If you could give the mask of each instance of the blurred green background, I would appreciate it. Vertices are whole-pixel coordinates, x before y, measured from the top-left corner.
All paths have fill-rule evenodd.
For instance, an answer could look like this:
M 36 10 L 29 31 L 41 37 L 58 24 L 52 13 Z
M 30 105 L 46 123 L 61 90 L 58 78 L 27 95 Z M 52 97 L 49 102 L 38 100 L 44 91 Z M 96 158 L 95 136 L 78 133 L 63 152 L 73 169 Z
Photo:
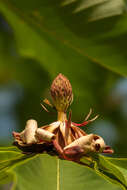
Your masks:
M 12 130 L 21 131 L 25 126 L 26 120 L 32 118 L 37 120 L 39 127 L 55 121 L 57 117 L 55 111 L 54 114 L 45 112 L 40 105 L 44 98 L 50 98 L 50 87 L 52 80 L 56 77 L 58 73 L 62 73 L 67 76 L 71 83 L 73 88 L 74 97 L 74 101 L 71 107 L 72 111 L 72 120 L 75 122 L 82 122 L 91 107 L 93 110 L 93 115 L 100 114 L 99 118 L 91 124 L 83 128 L 89 133 L 95 133 L 101 135 L 105 140 L 115 151 L 114 156 L 123 157 L 127 156 L 127 64 L 127 20 L 126 3 L 122 0 L 66 0 L 62 1 L 40 0 L 24 0 L 20 1 L 12 0 L 0 0 L 0 145 L 3 146 L 11 145 L 13 141 L 12 134 Z

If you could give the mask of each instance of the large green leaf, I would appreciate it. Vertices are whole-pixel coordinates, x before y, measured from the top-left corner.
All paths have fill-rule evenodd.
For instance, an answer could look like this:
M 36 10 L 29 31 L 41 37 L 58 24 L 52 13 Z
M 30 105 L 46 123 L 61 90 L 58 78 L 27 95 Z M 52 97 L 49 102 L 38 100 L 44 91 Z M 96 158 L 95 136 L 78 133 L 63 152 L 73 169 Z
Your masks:
M 6 17 L 13 28 L 15 33 L 20 53 L 25 56 L 35 57 L 38 60 L 47 68 L 52 75 L 56 72 L 63 71 L 73 67 L 74 70 L 73 64 L 74 66 L 82 71 L 82 65 L 87 64 L 89 61 L 95 64 L 101 65 L 115 72 L 125 76 L 127 75 L 126 68 L 126 53 L 125 51 L 126 47 L 125 38 L 127 30 L 126 27 L 126 16 L 109 17 L 112 16 L 121 15 L 126 7 L 123 0 L 119 0 L 105 1 L 94 1 L 90 6 L 90 1 L 83 1 L 70 3 L 68 6 L 61 6 L 59 1 L 52 2 L 51 0 L 45 1 L 27 1 L 20 1 L 12 0 L 14 1 L 1 0 L 1 10 Z M 79 7 L 79 3 L 84 5 L 83 11 L 79 11 L 78 14 L 72 11 Z M 95 21 L 89 22 L 89 16 Z M 99 22 L 95 20 L 101 19 Z M 64 64 L 68 64 L 66 68 Z M 103 18 L 108 17 L 108 20 Z M 50 69 L 52 63 L 52 69 Z M 67 1 L 68 3 L 71 1 Z
M 96 187 L 99 190 L 103 189 L 103 190 L 107 189 L 116 190 L 124 189 L 124 186 L 120 185 L 120 183 L 115 182 L 111 183 L 106 176 L 101 173 L 99 173 L 95 170 L 88 167 L 87 166 L 78 164 L 73 162 L 62 160 L 54 156 L 51 156 L 46 154 L 28 155 L 23 155 L 21 152 L 20 155 L 15 151 L 15 155 L 16 156 L 12 157 L 12 152 L 14 152 L 10 150 L 3 153 L 8 156 L 10 151 L 10 159 L 0 162 L 0 184 L 5 183 L 9 181 L 13 182 L 13 184 L 12 189 L 25 190 L 25 189 L 29 190 L 40 189 L 46 190 L 50 189 L 55 190 L 60 190 L 64 189 L 68 190 L 75 189 L 83 190 L 84 189 L 88 189 L 92 190 Z M 0 150 L 0 154 L 1 156 L 1 152 Z
M 99 157 L 99 163 L 102 169 L 103 170 L 112 174 L 118 178 L 126 187 L 127 185 L 127 159 L 125 158 L 110 158 L 102 157 L 103 156 Z
M 75 0 L 64 0 L 62 4 L 63 5 L 75 4 L 73 12 L 76 13 L 78 13 L 82 11 L 86 11 L 91 8 L 93 9 L 89 10 L 89 15 L 87 12 L 87 18 L 89 21 L 93 21 L 106 18 L 107 17 L 114 16 L 122 14 L 125 7 L 124 1 L 118 0 L 92 0 L 94 1 L 87 0 L 83 0 L 79 1 Z

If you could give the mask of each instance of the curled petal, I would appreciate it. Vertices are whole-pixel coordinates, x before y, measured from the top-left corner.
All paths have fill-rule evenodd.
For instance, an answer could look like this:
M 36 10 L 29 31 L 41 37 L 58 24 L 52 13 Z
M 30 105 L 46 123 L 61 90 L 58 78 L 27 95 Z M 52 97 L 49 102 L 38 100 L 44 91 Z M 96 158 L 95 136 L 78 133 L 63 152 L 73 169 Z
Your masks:
M 20 140 L 20 134 L 22 134 L 14 131 L 13 130 L 12 134 L 14 138 Z M 24 132 L 24 131 L 23 130 L 23 132 Z
M 77 139 L 70 144 L 64 148 L 64 152 L 65 151 L 70 149 L 71 150 L 70 148 L 77 147 L 82 150 L 82 149 L 84 150 L 84 154 L 86 154 L 90 152 L 94 152 L 107 153 L 113 153 L 113 150 L 108 146 L 106 146 L 104 141 L 103 138 L 99 136 L 94 134 L 90 134 L 90 135 L 83 136 Z
M 110 154 L 114 153 L 114 151 L 110 146 L 106 146 L 102 153 L 105 153 Z
M 57 139 L 53 140 L 53 144 L 56 150 L 61 158 L 64 158 L 63 154 L 63 150 L 61 146 L 59 145 L 57 140 L 55 140 Z
M 24 142 L 22 143 L 26 143 L 25 134 L 25 130 L 23 130 L 20 134 L 20 139 Z
M 41 127 L 41 129 L 44 129 L 52 133 L 59 127 L 60 123 L 60 121 L 55 121 L 57 122 L 54 122 L 49 125 Z
M 25 131 L 24 129 L 23 133 L 21 133 L 20 137 L 24 143 L 29 144 L 36 143 L 37 141 L 35 137 L 35 132 L 38 126 L 37 125 L 37 121 L 30 119 L 32 120 L 28 120 L 26 124 Z
M 78 146 L 79 148 L 84 150 L 84 153 L 86 153 L 90 151 L 94 151 L 92 146 L 91 146 L 93 138 L 93 134 L 88 135 L 84 136 L 83 136 L 77 139 L 70 144 L 64 148 L 64 151 L 69 148 L 77 146 L 76 147 Z
M 79 128 L 75 126 L 71 126 L 71 130 L 72 128 L 75 134 L 73 135 L 77 138 L 75 139 L 82 137 L 82 136 L 86 136 L 87 135 L 84 131 Z
M 96 152 L 101 152 L 105 149 L 105 145 L 106 146 L 104 141 L 103 138 L 97 135 L 94 135 L 92 145 L 94 148 Z
M 55 140 L 55 135 L 52 133 L 46 130 L 39 128 L 36 130 L 36 135 L 35 135 L 38 140 L 41 140 L 51 142 L 54 138 Z
M 78 159 L 83 155 L 84 151 L 81 147 L 77 146 L 72 146 L 74 147 L 66 148 L 64 151 L 64 155 L 68 158 L 72 160 L 74 160 Z

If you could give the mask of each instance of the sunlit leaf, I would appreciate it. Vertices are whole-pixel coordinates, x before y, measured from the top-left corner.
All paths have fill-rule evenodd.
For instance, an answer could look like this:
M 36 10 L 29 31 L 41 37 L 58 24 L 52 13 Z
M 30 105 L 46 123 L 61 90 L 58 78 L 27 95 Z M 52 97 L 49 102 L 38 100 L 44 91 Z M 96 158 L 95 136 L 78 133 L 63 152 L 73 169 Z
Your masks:
M 127 159 L 125 158 L 111 158 L 103 157 L 99 157 L 99 163 L 102 169 L 103 170 L 114 175 L 115 176 L 126 186 L 127 186 Z
M 87 11 L 88 8 L 92 8 L 89 12 L 88 21 L 93 21 L 106 18 L 107 17 L 115 16 L 118 15 L 122 14 L 125 9 L 125 5 L 124 1 L 120 0 L 92 0 L 94 1 L 86 0 L 82 0 L 78 2 L 77 0 L 64 0 L 62 4 L 64 5 L 75 4 L 74 8 L 73 13 L 79 13 L 81 11 Z
M 93 190 L 96 186 L 98 190 L 105 189 L 118 190 L 122 189 L 122 186 L 120 186 L 114 183 L 112 183 L 102 175 L 98 173 L 92 169 L 84 165 L 81 165 L 73 162 L 61 160 L 56 157 L 51 156 L 44 154 L 33 155 L 25 156 L 21 154 L 15 158 L 5 161 L 0 165 L 1 169 L 0 176 L 0 184 L 10 180 L 11 181 L 13 185 L 13 189 L 30 190 L 28 189 L 33 190 L 36 188 L 37 190 L 41 189 L 45 190 L 51 189 L 51 188 L 55 190 L 66 189 L 66 190 L 77 189 L 81 190 L 87 188 L 91 190 Z M 6 156 L 6 152 L 5 150 L 5 154 Z

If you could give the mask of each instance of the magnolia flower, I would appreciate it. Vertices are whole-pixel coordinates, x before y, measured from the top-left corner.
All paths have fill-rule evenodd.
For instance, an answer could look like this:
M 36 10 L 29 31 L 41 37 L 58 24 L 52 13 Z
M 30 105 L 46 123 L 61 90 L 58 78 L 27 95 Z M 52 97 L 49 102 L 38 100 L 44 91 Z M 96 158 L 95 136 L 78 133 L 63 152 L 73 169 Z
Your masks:
M 78 127 L 80 127 L 84 126 L 91 122 L 95 120 L 98 116 L 96 116 L 92 119 L 88 120 L 92 112 L 91 108 L 90 111 L 86 117 L 84 122 L 80 124 L 75 123 L 71 121 L 71 112 L 69 112 L 69 114 L 68 119 L 66 113 L 68 108 L 71 104 L 73 100 L 73 96 L 72 89 L 71 85 L 69 81 L 64 75 L 60 74 L 54 79 L 50 89 L 54 107 L 56 108 L 58 114 L 57 121 L 54 122 L 48 125 L 38 128 L 37 123 L 35 120 L 31 120 L 27 121 L 25 129 L 21 133 L 13 132 L 13 135 L 15 139 L 15 143 L 18 147 L 22 148 L 26 147 L 28 148 L 24 150 L 34 150 L 30 147 L 36 147 L 36 151 L 38 151 L 38 146 L 39 148 L 39 152 L 46 150 L 47 150 L 47 147 L 51 146 L 54 151 L 55 148 L 55 150 L 61 158 L 69 160 L 78 161 L 83 156 L 93 152 L 96 153 L 113 153 L 113 151 L 110 147 L 106 145 L 102 137 L 99 136 L 95 134 L 86 134 L 83 130 Z M 51 106 L 52 106 L 50 102 L 48 100 L 44 101 Z M 43 107 L 46 109 L 44 106 Z

